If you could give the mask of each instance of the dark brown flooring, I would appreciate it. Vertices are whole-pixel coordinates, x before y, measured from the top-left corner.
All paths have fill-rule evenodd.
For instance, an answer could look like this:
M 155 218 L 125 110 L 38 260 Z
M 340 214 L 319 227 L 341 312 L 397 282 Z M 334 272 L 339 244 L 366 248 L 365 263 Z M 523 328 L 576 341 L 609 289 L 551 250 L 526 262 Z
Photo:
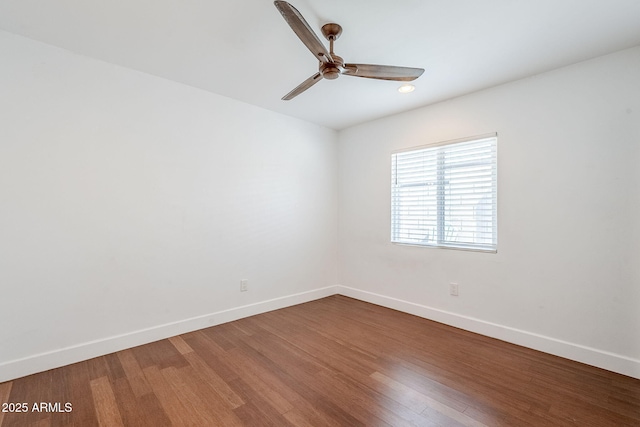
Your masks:
M 332 297 L 251 317 L 0 384 L 0 403 L 28 403 L 27 413 L 0 413 L 0 426 L 186 426 L 524 426 L 640 426 L 640 380 L 634 379 L 341 296 Z M 48 410 L 63 410 L 66 402 L 72 403 L 72 412 L 33 412 L 33 403 L 52 403 Z

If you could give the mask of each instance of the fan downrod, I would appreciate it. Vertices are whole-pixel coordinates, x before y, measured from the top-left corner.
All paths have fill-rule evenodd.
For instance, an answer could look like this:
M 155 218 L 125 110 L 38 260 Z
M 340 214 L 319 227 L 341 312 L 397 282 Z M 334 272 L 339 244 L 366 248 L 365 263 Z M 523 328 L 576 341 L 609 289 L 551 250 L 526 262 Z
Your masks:
M 342 32 L 342 28 L 339 24 L 333 23 L 324 24 L 321 29 L 323 35 L 330 42 L 330 53 L 332 57 L 332 62 L 324 63 L 320 62 L 319 71 L 325 79 L 333 80 L 339 77 L 343 68 L 343 59 L 333 52 L 333 42 L 338 39 Z

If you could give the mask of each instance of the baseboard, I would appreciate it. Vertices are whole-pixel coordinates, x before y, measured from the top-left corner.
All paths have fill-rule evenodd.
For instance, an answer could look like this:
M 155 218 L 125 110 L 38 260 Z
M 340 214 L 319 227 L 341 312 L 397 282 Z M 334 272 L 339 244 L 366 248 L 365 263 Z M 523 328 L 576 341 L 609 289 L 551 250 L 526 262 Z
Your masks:
M 345 286 L 337 286 L 337 293 L 360 300 L 418 316 L 501 340 L 608 370 L 632 377 L 640 379 L 640 360 L 585 346 L 505 326 L 458 314 L 402 300 Z
M 185 333 L 259 314 L 326 297 L 335 294 L 339 294 L 411 314 L 508 342 L 598 367 L 632 377 L 640 379 L 640 360 L 525 331 L 438 309 L 370 292 L 344 286 L 332 286 L 273 299 L 191 318 L 154 327 L 93 341 L 0 364 L 0 382 L 7 381 L 133 347 Z
M 189 332 L 282 308 L 326 297 L 336 293 L 336 286 L 328 287 L 268 300 L 161 325 L 154 327 L 84 343 L 61 349 L 6 362 L 0 364 L 0 382 L 7 381 L 67 365 L 100 356 Z

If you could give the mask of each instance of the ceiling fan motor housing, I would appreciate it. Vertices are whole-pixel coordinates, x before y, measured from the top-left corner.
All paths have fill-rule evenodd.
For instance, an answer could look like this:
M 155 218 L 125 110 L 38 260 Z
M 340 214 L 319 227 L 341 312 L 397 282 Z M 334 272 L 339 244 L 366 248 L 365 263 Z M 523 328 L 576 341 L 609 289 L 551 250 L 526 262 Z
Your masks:
M 333 54 L 332 56 L 333 60 L 332 62 L 326 63 L 321 62 L 319 66 L 319 70 L 323 77 L 323 78 L 331 80 L 335 79 L 339 77 L 343 70 L 343 60 L 340 56 Z

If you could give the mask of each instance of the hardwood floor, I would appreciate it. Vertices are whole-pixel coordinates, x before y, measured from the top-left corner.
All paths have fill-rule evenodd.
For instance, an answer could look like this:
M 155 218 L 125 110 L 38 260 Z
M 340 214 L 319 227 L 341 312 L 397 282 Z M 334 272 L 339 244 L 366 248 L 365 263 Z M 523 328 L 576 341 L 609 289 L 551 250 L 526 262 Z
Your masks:
M 0 403 L 28 403 L 28 412 L 0 413 L 0 426 L 232 426 L 582 426 L 640 426 L 640 380 L 634 379 L 341 296 L 332 297 L 216 326 L 12 381 L 0 384 Z M 50 403 L 43 412 L 33 411 L 34 402 L 40 409 L 40 402 Z M 71 412 L 65 412 L 65 402 L 72 404 Z

